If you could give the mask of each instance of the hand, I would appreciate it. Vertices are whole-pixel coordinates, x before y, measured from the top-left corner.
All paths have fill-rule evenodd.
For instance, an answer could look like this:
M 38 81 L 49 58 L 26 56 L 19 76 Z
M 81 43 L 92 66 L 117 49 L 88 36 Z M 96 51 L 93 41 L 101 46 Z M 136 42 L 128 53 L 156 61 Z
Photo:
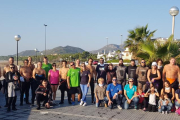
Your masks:
M 87 87 L 89 87 L 89 83 L 88 82 Z
M 161 109 L 161 106 L 159 106 L 159 109 Z
M 150 81 L 153 82 L 154 82 L 154 78 Z
M 70 85 L 68 85 L 68 89 L 70 89 Z
M 14 80 L 18 80 L 18 77 L 14 76 L 13 78 Z
M 96 99 L 96 103 L 100 102 L 98 101 L 100 100 Z
M 129 104 L 131 103 L 131 99 L 129 99 L 127 100 Z
M 108 106 L 110 106 L 113 102 L 111 100 L 108 102 Z
M 116 99 L 116 93 L 113 97 L 113 99 Z
M 44 93 L 42 94 L 45 96 L 48 94 Z
M 180 104 L 180 100 L 178 100 L 179 105 Z

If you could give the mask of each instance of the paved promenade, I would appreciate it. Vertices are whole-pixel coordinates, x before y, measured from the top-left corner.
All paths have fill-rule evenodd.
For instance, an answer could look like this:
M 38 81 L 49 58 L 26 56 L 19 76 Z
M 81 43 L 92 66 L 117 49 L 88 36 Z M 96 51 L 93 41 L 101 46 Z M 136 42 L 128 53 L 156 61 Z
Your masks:
M 151 120 L 180 120 L 180 116 L 175 115 L 175 113 L 171 113 L 167 115 L 163 115 L 159 113 L 158 112 L 154 113 L 145 112 L 141 110 L 132 110 L 134 109 L 128 110 L 120 110 L 116 108 L 112 110 L 108 108 L 101 107 L 96 109 L 95 105 L 90 104 L 91 100 L 90 93 L 90 89 L 87 97 L 87 101 L 88 105 L 84 107 L 77 104 L 77 97 L 76 100 L 76 104 L 75 106 L 69 105 L 67 101 L 67 97 L 65 97 L 65 104 L 60 106 L 58 105 L 55 106 L 50 109 L 46 109 L 42 108 L 40 111 L 36 110 L 36 105 L 35 107 L 31 107 L 28 105 L 24 104 L 24 106 L 19 106 L 20 102 L 19 101 L 19 96 L 18 94 L 18 99 L 16 104 L 18 110 L 7 113 L 5 108 L 3 107 L 5 104 L 4 96 L 1 92 L 0 95 L 0 106 L 3 106 L 0 109 L 0 120 L 49 120 L 102 120 Z M 56 103 L 59 103 L 60 99 L 60 92 L 58 89 L 57 94 L 57 98 Z

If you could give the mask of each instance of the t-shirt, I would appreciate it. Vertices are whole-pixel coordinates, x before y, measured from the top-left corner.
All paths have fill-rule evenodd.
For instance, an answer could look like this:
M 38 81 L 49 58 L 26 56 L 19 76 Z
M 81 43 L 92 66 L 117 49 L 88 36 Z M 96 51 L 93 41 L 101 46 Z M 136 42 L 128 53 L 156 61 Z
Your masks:
M 117 92 L 122 91 L 122 86 L 121 85 L 117 83 L 115 87 L 113 84 L 114 83 L 112 83 L 108 85 L 106 91 L 109 91 L 109 97 L 111 98 L 116 94 L 114 93 L 119 93 Z
M 127 84 L 126 86 L 125 84 L 124 90 L 126 90 L 127 97 L 130 99 L 132 98 L 137 90 L 137 88 L 134 84 L 130 90 L 129 84 Z
M 50 84 L 58 84 L 59 82 L 59 70 L 54 71 L 51 69 L 50 71 L 49 69 L 50 77 Z
M 43 68 L 46 72 L 46 78 L 48 78 L 48 73 L 51 68 L 52 70 L 52 66 L 49 62 L 48 64 L 43 63 L 42 66 L 42 70 Z
M 180 89 L 178 89 L 175 91 L 176 95 L 177 93 L 180 100 Z
M 85 71 L 84 71 L 80 74 L 81 76 L 81 80 L 80 84 L 84 84 L 82 85 L 88 84 L 89 79 L 88 75 L 90 74 L 89 70 Z
M 100 87 L 99 85 L 96 85 L 94 92 L 95 93 L 97 94 L 99 100 L 104 100 L 104 99 L 106 95 L 106 90 L 107 86 Z
M 70 81 L 70 87 L 79 87 L 80 85 L 80 69 L 78 68 L 74 68 L 76 69 L 70 68 L 72 69 L 69 69 L 67 76 L 71 78 L 69 79 Z
M 106 83 L 106 73 L 108 66 L 106 65 L 97 65 L 96 70 L 97 74 L 97 78 L 98 80 L 101 76 L 105 81 Z
M 145 93 L 139 94 L 138 92 L 137 94 L 139 97 L 139 103 L 142 103 L 144 101 L 144 97 Z
M 155 94 L 150 94 L 149 97 L 149 104 L 154 105 L 156 105 L 156 94 L 154 93 Z

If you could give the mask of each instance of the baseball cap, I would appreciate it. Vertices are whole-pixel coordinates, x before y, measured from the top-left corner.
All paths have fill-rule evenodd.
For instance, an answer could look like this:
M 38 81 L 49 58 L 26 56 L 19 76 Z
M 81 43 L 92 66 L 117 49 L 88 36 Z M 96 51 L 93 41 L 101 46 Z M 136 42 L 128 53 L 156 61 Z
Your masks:
M 156 62 L 152 62 L 152 66 L 157 66 L 157 63 Z

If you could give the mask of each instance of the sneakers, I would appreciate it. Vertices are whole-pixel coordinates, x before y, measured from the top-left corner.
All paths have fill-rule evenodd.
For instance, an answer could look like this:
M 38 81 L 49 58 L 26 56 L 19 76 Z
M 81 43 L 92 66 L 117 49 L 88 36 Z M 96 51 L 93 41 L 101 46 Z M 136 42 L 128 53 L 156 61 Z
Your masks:
M 82 100 L 80 103 L 81 107 L 82 106 L 84 102 Z
M 75 104 L 74 100 L 72 103 L 73 107 Z
M 134 106 L 134 110 L 137 110 L 137 106 Z
M 88 103 L 84 102 L 83 106 L 86 106 L 87 104 Z
M 165 114 L 168 114 L 168 111 L 165 111 Z
M 143 108 L 143 111 L 146 111 L 146 108 Z
M 162 111 L 162 114 L 165 114 L 165 111 Z
M 120 105 L 116 106 L 119 107 L 117 108 L 121 110 L 122 108 Z

